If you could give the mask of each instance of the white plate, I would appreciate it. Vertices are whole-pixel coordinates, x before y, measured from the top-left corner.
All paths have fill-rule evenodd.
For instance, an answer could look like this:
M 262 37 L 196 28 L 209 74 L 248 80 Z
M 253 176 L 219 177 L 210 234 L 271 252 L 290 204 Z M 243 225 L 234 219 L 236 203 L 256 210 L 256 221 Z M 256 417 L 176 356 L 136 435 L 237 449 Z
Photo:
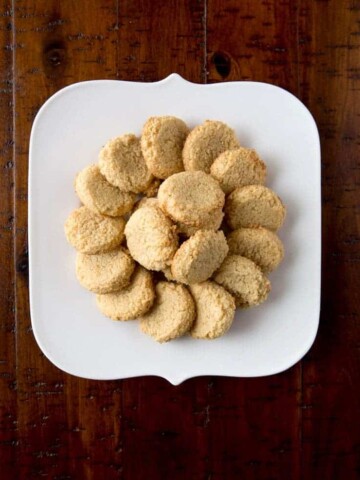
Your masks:
M 310 113 L 300 101 L 288 92 L 272 85 L 252 82 L 237 82 L 207 85 L 192 84 L 174 74 L 159 82 L 149 84 L 107 80 L 78 83 L 63 89 L 50 98 L 40 110 L 34 122 L 30 140 L 29 203 L 30 302 L 33 331 L 40 348 L 55 365 L 70 374 L 93 379 L 114 379 L 148 375 L 162 376 L 174 384 L 199 375 L 221 375 L 241 377 L 263 376 L 281 372 L 296 363 L 310 348 L 315 338 L 319 320 L 321 231 L 320 176 L 320 152 L 318 131 Z M 139 331 L 137 322 L 115 322 L 102 316 L 96 308 L 94 295 L 84 290 L 76 280 L 74 272 L 75 252 L 65 240 L 63 225 L 68 214 L 79 204 L 73 188 L 75 174 L 88 164 L 96 162 L 99 150 L 109 138 L 128 132 L 140 134 L 142 125 L 150 115 L 177 115 L 193 126 L 208 119 L 223 120 L 235 129 L 243 146 L 255 147 L 268 166 L 268 185 L 279 194 L 287 206 L 288 214 L 280 235 L 285 245 L 286 257 L 279 269 L 271 275 L 272 291 L 268 301 L 259 307 L 238 312 L 232 328 L 227 335 L 214 341 L 195 340 L 188 337 L 160 345 Z

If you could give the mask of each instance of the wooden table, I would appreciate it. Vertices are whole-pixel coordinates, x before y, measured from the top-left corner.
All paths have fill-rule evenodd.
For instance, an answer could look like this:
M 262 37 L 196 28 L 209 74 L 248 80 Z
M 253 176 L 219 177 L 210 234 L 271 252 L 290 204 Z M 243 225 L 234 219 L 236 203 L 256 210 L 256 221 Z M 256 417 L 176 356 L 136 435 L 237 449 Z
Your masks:
M 359 354 L 360 236 L 359 232 L 360 138 L 360 1 L 353 0 L 193 0 L 183 1 L 119 0 L 57 1 L 53 0 L 1 0 L 0 98 L 1 114 L 0 239 L 0 479 L 157 479 L 215 480 L 238 479 L 349 480 L 359 478 Z M 164 78 L 173 71 L 194 82 L 205 83 L 236 80 L 268 81 L 291 91 L 311 109 L 320 130 L 322 146 L 323 249 L 322 313 L 319 333 L 311 352 L 293 368 L 273 377 L 249 379 L 201 377 L 174 387 L 162 379 L 149 377 L 119 381 L 100 382 L 77 379 L 58 370 L 41 354 L 32 334 L 29 312 L 27 230 L 27 175 L 29 134 L 33 119 L 42 103 L 57 90 L 79 80 L 110 78 L 149 82 Z

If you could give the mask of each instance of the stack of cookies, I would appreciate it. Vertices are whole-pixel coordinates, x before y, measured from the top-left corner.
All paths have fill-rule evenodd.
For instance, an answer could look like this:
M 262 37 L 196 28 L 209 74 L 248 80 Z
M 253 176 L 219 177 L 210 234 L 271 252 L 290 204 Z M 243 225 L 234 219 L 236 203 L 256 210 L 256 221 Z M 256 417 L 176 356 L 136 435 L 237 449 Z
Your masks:
M 270 282 L 266 275 L 278 266 L 284 255 L 283 246 L 276 233 L 285 219 L 285 208 L 278 195 L 264 185 L 266 178 L 266 167 L 255 150 L 241 147 L 233 129 L 219 121 L 207 121 L 190 131 L 181 119 L 169 116 L 149 118 L 144 125 L 141 138 L 129 133 L 111 140 L 100 151 L 98 164 L 89 166 L 78 174 L 75 181 L 75 189 L 83 205 L 71 213 L 65 223 L 65 233 L 68 241 L 77 250 L 76 275 L 81 285 L 95 294 L 98 308 L 106 316 L 115 320 L 139 319 L 141 330 L 159 342 L 165 342 L 188 333 L 195 338 L 213 339 L 221 336 L 230 328 L 237 308 L 253 307 L 265 301 L 270 291 Z

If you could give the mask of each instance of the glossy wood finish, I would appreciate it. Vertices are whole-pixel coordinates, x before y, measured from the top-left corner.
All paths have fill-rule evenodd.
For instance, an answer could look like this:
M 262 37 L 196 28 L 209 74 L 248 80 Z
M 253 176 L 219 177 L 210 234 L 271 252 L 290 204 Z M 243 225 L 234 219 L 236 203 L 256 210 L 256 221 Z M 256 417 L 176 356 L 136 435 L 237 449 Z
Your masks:
M 359 228 L 360 3 L 355 1 L 265 0 L 112 1 L 108 0 L 72 1 L 1 1 L 0 106 L 2 117 L 0 128 L 0 449 L 1 479 L 51 478 L 56 479 L 191 479 L 218 480 L 235 479 L 356 479 L 359 475 L 359 290 L 360 233 Z M 48 362 L 37 346 L 31 330 L 28 300 L 27 225 L 27 169 L 29 132 L 39 106 L 53 93 L 67 84 L 82 80 L 102 78 L 154 81 L 174 72 L 199 83 L 238 80 L 258 80 L 282 86 L 303 100 L 315 116 L 321 133 L 323 180 L 323 276 L 321 326 L 314 346 L 305 359 L 288 371 L 272 377 L 255 379 L 194 378 L 175 388 L 160 378 L 144 378 L 107 382 L 81 380 L 65 374 Z

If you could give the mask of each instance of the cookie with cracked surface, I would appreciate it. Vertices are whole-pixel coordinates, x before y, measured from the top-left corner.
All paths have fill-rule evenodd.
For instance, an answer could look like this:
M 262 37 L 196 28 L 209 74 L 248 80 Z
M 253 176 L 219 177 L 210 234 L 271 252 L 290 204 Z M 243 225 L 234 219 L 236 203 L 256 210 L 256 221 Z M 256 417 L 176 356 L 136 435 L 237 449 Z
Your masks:
M 236 307 L 234 297 L 222 287 L 213 281 L 207 281 L 202 283 L 190 285 L 189 288 L 195 302 L 196 310 L 196 316 L 195 321 L 190 331 L 190 335 L 195 338 L 202 339 L 212 339 L 217 338 L 225 334 L 231 326 L 234 319 Z
M 237 254 L 248 258 L 257 264 L 265 273 L 269 273 L 277 268 L 284 256 L 284 248 L 282 243 L 278 236 L 272 231 L 262 227 L 256 228 L 240 228 L 230 233 L 227 237 L 227 239 L 230 254 Z
M 200 230 L 182 244 L 174 256 L 171 266 L 171 273 L 176 281 L 187 284 L 200 283 L 206 281 L 218 269 L 228 253 L 228 246 L 224 235 L 222 231 L 217 232 Z
M 225 196 L 218 182 L 209 175 L 203 172 L 198 171 L 194 172 L 181 172 L 170 177 L 161 184 L 158 194 L 158 198 L 161 209 L 175 221 L 191 226 L 200 227 L 205 223 L 211 222 L 212 218 L 216 214 L 223 208 L 225 200 Z
M 195 306 L 192 297 L 185 286 L 170 282 L 162 281 L 157 284 L 155 288 L 156 294 L 156 299 L 151 310 L 140 318 L 140 327 L 141 331 L 150 336 L 160 343 L 166 342 L 181 336 L 185 334 L 191 327 L 195 318 Z
M 124 237 L 124 232 L 125 222 L 123 218 L 119 217 L 113 218 L 101 215 L 90 210 L 86 207 L 82 206 L 71 213 L 66 220 L 64 228 L 66 237 L 69 243 L 81 253 L 90 254 L 104 253 L 113 249 L 120 245 Z
M 103 294 L 97 294 L 96 299 L 97 305 L 102 314 L 114 320 L 118 320 L 125 321 L 135 319 L 144 314 L 151 308 L 155 298 L 155 293 L 152 278 L 152 274 L 141 266 L 137 266 L 131 278 L 130 284 L 118 292 Z
M 252 261 L 239 255 L 228 255 L 214 276 L 214 281 L 221 285 L 230 293 L 234 296 L 237 307 L 249 307 L 258 305 L 266 300 L 271 288 L 270 282 L 258 266 Z
M 229 194 L 236 188 L 242 186 L 260 184 L 264 184 L 266 179 L 266 165 L 260 158 L 255 150 L 242 147 L 237 149 L 225 151 L 217 157 L 211 166 L 210 171 L 211 175 L 218 180 L 225 194 Z
M 99 153 L 99 166 L 101 174 L 106 178 L 109 183 L 123 191 L 127 192 L 140 193 L 146 191 L 154 178 L 148 169 L 141 151 L 140 140 L 133 134 L 126 134 L 109 140 Z
M 174 255 L 178 247 L 178 240 L 176 232 L 176 228 L 168 217 L 164 214 L 160 208 L 144 206 L 135 211 L 127 222 L 125 229 L 125 234 L 129 251 L 133 258 L 144 267 L 150 270 L 160 271 L 170 264 Z
M 79 282 L 83 287 L 95 293 L 110 293 L 120 290 L 125 287 L 130 283 L 130 279 L 135 267 L 135 262 L 127 252 L 122 248 L 105 253 L 90 255 L 88 254 L 78 253 L 76 259 L 76 275 Z
M 212 164 L 217 157 L 223 152 L 227 150 L 234 149 L 240 146 L 239 142 L 236 137 L 234 130 L 224 123 L 220 121 L 206 120 L 203 124 L 196 126 L 189 134 L 185 142 L 183 152 L 183 159 L 185 170 L 195 171 L 200 170 L 209 173 Z
M 265 186 L 259 185 L 253 185 L 237 188 L 227 197 L 225 207 L 225 218 L 231 229 L 234 230 L 241 227 L 256 227 L 261 226 L 274 231 L 278 230 L 283 224 L 286 214 L 286 210 L 281 200 L 275 192 Z
M 97 165 L 90 165 L 82 170 L 76 177 L 75 184 L 75 189 L 79 198 L 84 205 L 91 210 L 97 213 L 114 217 L 121 216 L 132 210 L 136 199 L 136 194 L 129 192 L 124 192 L 110 184 L 101 173 Z
M 174 174 L 184 170 L 182 156 L 182 152 L 185 140 L 189 132 L 188 128 L 184 121 L 176 117 L 170 116 L 161 116 L 157 117 L 150 117 L 144 125 L 142 132 L 141 143 L 142 152 L 149 170 L 154 176 L 161 179 L 165 179 Z

